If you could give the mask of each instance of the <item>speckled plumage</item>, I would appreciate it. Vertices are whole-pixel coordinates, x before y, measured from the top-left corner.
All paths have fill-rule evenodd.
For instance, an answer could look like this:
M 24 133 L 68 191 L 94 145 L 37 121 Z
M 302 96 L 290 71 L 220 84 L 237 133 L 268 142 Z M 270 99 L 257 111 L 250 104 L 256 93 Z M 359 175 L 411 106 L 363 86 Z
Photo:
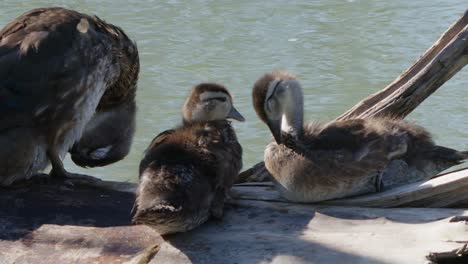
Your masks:
M 0 152 L 0 185 L 9 185 L 13 182 L 24 178 L 28 178 L 42 170 L 51 162 L 53 175 L 62 176 L 67 174 L 60 160 L 81 137 L 87 125 L 96 113 L 110 112 L 124 105 L 135 105 L 134 98 L 139 67 L 137 48 L 121 29 L 105 22 L 98 18 L 61 8 L 41 8 L 29 11 L 12 21 L 0 31 L 0 142 L 3 146 Z M 130 137 L 130 142 L 133 133 L 125 135 Z
M 203 103 L 200 97 L 206 87 L 213 84 L 201 84 L 194 89 L 184 105 L 184 121 L 183 125 L 171 130 L 167 130 L 156 137 L 147 149 L 144 157 L 140 164 L 140 181 L 135 202 L 133 223 L 150 225 L 162 234 L 181 232 L 195 228 L 207 220 L 210 216 L 221 217 L 227 192 L 235 180 L 242 166 L 242 150 L 230 122 L 226 120 L 228 112 L 223 113 L 224 119 L 205 121 L 212 116 L 212 111 L 222 111 L 218 104 L 224 104 L 232 106 L 231 97 L 227 91 L 221 91 L 227 101 L 221 101 L 217 100 L 220 90 L 212 91 L 214 102 Z M 209 107 L 200 120 L 193 121 L 191 112 L 200 109 L 199 105 L 209 105 L 215 103 L 215 107 Z
M 289 200 L 300 202 L 314 202 L 338 198 L 380 190 L 380 187 L 389 188 L 426 179 L 451 166 L 458 164 L 468 157 L 468 153 L 435 145 L 429 133 L 422 127 L 405 121 L 386 118 L 357 119 L 333 122 L 323 125 L 315 123 L 302 126 L 302 92 L 299 83 L 289 74 L 282 72 L 274 72 L 261 77 L 254 86 L 253 93 L 254 107 L 259 116 L 269 127 L 276 139 L 267 146 L 264 156 L 265 166 L 273 177 L 280 193 Z M 396 173 L 397 166 L 400 171 Z

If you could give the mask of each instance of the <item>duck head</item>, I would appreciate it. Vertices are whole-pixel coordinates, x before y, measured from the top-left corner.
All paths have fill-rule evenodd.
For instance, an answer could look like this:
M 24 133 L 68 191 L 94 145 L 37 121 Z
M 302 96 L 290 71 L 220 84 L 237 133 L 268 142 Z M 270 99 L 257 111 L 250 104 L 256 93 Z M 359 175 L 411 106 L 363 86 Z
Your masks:
M 213 83 L 203 83 L 194 87 L 184 104 L 182 109 L 184 122 L 188 123 L 209 121 L 222 120 L 229 118 L 237 120 L 242 122 L 245 121 L 244 117 L 239 113 L 233 105 L 232 97 L 227 89 L 221 85 Z
M 79 141 L 75 143 L 70 151 L 71 157 L 74 163 L 82 167 L 90 167 L 105 166 L 118 161 L 124 158 L 129 153 L 135 129 L 135 125 L 136 107 L 134 102 L 127 104 L 123 104 L 116 107 L 95 113 L 95 114 L 86 126 L 82 136 Z
M 99 25 L 102 29 L 109 32 L 113 42 L 113 47 L 112 51 L 119 73 L 114 80 L 110 81 L 103 95 L 100 100 L 95 113 L 91 120 L 87 124 L 80 140 L 74 144 L 70 151 L 71 157 L 74 163 L 82 167 L 89 167 L 104 166 L 119 161 L 129 153 L 135 130 L 136 105 L 135 101 L 138 77 L 140 68 L 139 55 L 137 47 L 120 28 L 106 23 L 96 18 Z
M 280 145 L 283 141 L 283 134 L 288 134 L 296 139 L 302 136 L 303 126 L 303 102 L 302 89 L 299 83 L 293 75 L 287 72 L 281 71 L 268 73 L 258 79 L 254 85 L 252 95 L 254 109 L 261 120 L 266 123 L 274 137 L 275 141 Z

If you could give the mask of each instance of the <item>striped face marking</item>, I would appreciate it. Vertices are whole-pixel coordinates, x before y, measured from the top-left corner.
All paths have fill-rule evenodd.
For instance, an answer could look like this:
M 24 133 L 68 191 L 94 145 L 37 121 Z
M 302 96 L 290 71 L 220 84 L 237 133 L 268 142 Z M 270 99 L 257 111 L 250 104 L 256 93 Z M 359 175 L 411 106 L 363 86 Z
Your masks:
M 212 92 L 204 92 L 199 95 L 199 99 L 198 101 L 191 110 L 191 121 L 198 121 L 221 120 L 226 119 L 232 107 L 231 100 L 227 94 L 223 92 Z
M 270 83 L 270 84 L 267 91 L 266 97 L 264 104 L 264 110 L 269 119 L 276 120 L 280 119 L 282 114 L 282 106 L 281 104 L 284 98 L 283 99 L 284 93 L 284 89 L 281 85 L 283 81 L 281 80 L 275 80 Z
M 227 94 L 223 92 L 204 92 L 199 95 L 199 97 L 201 102 L 207 102 L 213 100 L 217 100 L 221 102 L 226 102 L 228 98 Z

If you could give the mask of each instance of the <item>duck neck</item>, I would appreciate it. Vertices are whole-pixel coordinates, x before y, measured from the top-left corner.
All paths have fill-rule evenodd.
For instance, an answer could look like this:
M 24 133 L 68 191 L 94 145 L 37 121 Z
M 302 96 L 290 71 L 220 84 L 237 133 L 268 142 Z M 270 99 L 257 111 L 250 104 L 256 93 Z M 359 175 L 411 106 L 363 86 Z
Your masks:
M 281 129 L 282 133 L 288 134 L 294 139 L 298 140 L 302 137 L 303 133 L 303 104 L 302 91 L 299 86 L 291 85 L 288 92 L 288 96 L 286 97 L 286 101 L 281 121 Z

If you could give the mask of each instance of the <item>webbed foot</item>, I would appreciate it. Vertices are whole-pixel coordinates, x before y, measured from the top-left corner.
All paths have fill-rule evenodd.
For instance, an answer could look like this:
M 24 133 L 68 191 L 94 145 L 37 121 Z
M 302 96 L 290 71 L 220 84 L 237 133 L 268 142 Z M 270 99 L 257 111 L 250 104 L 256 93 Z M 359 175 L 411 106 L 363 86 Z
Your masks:
M 71 173 L 64 170 L 62 171 L 64 172 L 58 172 L 54 170 L 53 169 L 50 173 L 50 177 L 55 178 L 61 178 L 64 180 L 64 184 L 69 186 L 72 187 L 76 185 L 88 185 L 93 186 L 102 181 L 101 179 L 92 176 L 81 174 L 75 173 Z
M 51 148 L 48 152 L 49 161 L 51 161 L 52 169 L 50 173 L 50 177 L 58 179 L 63 179 L 66 185 L 72 186 L 77 185 L 89 185 L 93 186 L 97 183 L 101 181 L 100 179 L 90 176 L 81 174 L 67 172 L 64 168 L 63 164 L 60 158 L 55 150 Z

